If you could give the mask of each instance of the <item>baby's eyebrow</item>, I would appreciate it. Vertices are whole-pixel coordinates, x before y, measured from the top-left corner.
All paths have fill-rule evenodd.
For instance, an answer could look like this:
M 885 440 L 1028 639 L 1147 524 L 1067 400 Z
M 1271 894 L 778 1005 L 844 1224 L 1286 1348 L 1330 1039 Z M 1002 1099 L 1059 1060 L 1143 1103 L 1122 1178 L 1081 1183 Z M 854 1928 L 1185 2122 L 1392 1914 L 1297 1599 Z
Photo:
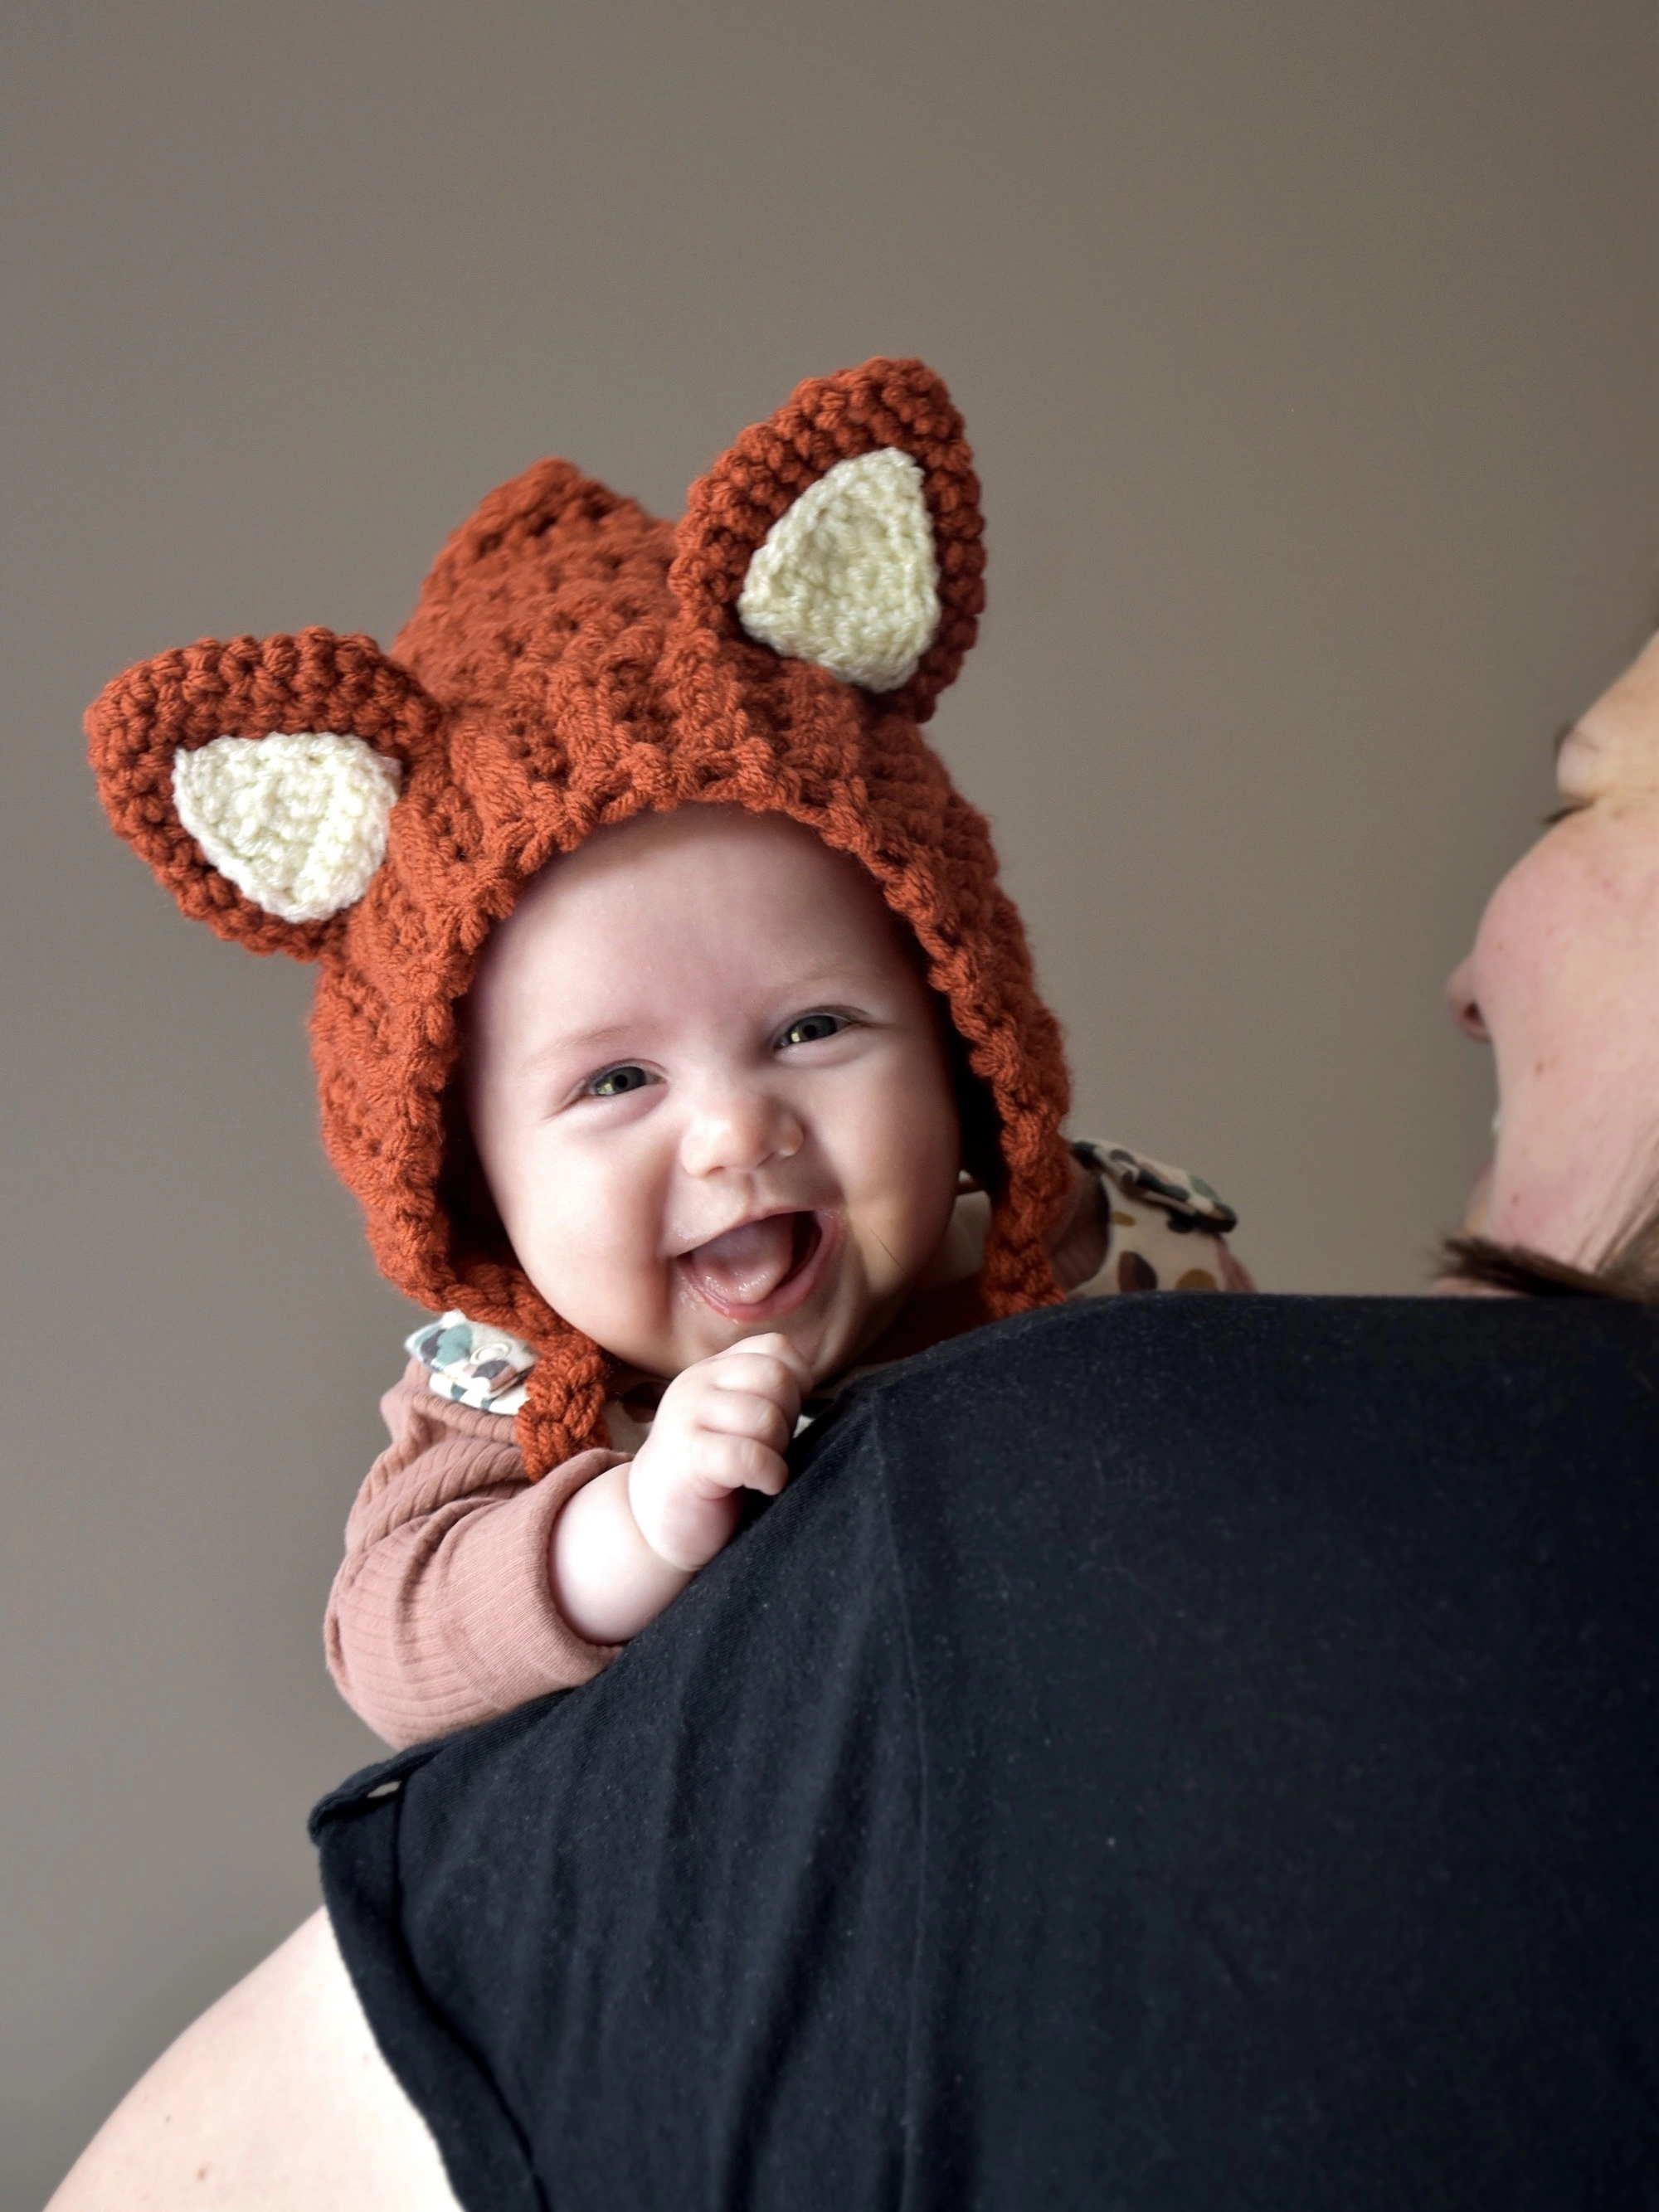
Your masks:
M 545 1038 L 522 1056 L 520 1065 L 524 1071 L 534 1073 L 550 1060 L 603 1054 L 627 1039 L 630 1032 L 621 1024 L 609 1024 L 578 1030 L 562 1031 Z

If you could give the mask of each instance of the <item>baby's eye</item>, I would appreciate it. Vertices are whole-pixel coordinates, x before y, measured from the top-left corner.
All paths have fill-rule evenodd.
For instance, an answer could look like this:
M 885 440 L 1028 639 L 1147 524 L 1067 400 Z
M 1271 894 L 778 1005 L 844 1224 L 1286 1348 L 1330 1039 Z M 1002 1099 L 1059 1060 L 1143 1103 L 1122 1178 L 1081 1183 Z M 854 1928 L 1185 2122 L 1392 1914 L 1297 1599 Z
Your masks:
M 782 1031 L 779 1039 L 779 1046 L 787 1047 L 805 1044 L 836 1035 L 848 1025 L 846 1016 L 830 1012 L 817 1011 L 797 1018 Z
M 603 1098 L 613 1098 L 646 1086 L 652 1079 L 646 1070 L 634 1064 L 625 1064 L 609 1068 L 590 1079 L 585 1088 L 586 1095 Z

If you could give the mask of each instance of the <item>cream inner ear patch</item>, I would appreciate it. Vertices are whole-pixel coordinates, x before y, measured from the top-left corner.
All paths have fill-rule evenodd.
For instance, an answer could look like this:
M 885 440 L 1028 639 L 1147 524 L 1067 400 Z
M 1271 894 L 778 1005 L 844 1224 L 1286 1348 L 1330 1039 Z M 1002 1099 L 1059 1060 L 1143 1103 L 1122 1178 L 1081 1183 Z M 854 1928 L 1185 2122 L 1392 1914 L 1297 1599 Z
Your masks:
M 218 738 L 199 748 L 176 751 L 173 765 L 175 805 L 180 820 L 216 868 L 258 907 L 289 922 L 322 921 L 360 899 L 385 855 L 389 816 L 398 791 L 399 766 L 356 737 L 319 732 Z
M 779 518 L 750 561 L 736 611 L 749 635 L 784 655 L 818 663 L 842 678 L 876 692 L 893 690 L 908 680 L 939 627 L 938 570 L 921 468 L 911 454 L 890 447 L 836 463 Z

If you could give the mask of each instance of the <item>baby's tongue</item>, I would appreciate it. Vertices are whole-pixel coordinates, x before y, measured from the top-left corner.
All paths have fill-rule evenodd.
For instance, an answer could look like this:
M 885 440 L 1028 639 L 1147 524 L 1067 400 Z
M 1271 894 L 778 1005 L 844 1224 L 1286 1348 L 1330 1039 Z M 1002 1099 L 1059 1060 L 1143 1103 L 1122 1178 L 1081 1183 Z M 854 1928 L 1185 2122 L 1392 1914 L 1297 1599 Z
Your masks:
M 744 1224 L 686 1253 L 683 1263 L 699 1288 L 725 1304 L 757 1304 L 770 1296 L 790 1272 L 794 1261 L 797 1216 L 786 1212 Z

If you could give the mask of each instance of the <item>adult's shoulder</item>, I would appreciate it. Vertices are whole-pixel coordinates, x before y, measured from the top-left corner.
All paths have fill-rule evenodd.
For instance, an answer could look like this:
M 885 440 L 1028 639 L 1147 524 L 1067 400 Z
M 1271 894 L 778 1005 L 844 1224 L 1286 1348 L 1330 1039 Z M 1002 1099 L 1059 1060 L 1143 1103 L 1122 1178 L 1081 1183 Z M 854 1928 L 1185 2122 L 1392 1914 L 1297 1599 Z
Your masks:
M 1655 1355 L 1644 1314 L 1480 1302 L 1173 1296 L 1054 1309 L 975 1332 L 858 1382 L 796 1446 L 797 1479 L 599 1680 L 359 1778 L 319 1810 L 325 1887 L 343 1952 L 383 2050 L 441 2145 L 464 2205 L 661 2203 L 1056 2205 L 1575 2206 L 1623 2200 L 1657 2173 L 1654 1737 L 1659 1724 L 1659 1492 L 1651 1480 Z
M 1570 1423 L 1586 1440 L 1627 1437 L 1650 1449 L 1659 1429 L 1659 1315 L 1615 1299 L 1318 1296 L 1240 1293 L 1221 1298 L 1194 1295 L 1081 1302 L 1020 1316 L 936 1347 L 860 1389 L 880 1390 L 886 1417 L 978 1421 L 988 1399 L 1022 1403 L 1029 1389 L 1041 1390 L 1042 1418 L 1060 1426 L 1068 1407 L 1091 1434 L 1241 1434 L 1267 1423 L 1279 1438 L 1310 1442 L 1328 1429 L 1360 1443 L 1359 1415 L 1376 1437 L 1466 1434 L 1473 1423 L 1498 1431 L 1544 1421 Z

